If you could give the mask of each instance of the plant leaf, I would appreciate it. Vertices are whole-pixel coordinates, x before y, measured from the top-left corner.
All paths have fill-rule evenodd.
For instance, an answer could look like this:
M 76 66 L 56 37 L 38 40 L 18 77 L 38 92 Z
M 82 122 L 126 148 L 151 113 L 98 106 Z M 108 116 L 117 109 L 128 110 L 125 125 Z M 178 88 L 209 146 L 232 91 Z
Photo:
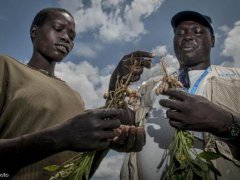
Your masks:
M 43 168 L 43 169 L 50 172 L 54 172 L 58 170 L 59 166 L 57 165 L 50 165 Z
M 223 155 L 217 153 L 208 151 L 203 151 L 205 152 L 201 152 L 199 155 L 199 157 L 200 157 L 207 160 L 208 161 L 217 159 Z

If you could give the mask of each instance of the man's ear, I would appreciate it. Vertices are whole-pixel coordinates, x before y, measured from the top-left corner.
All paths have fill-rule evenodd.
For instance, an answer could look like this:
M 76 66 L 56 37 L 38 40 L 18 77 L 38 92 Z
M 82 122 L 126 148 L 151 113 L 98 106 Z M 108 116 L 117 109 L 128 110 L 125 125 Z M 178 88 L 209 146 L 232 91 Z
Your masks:
M 212 45 L 213 48 L 215 45 L 215 36 L 213 34 L 211 37 Z
M 37 33 L 38 27 L 36 25 L 32 25 L 30 31 L 30 36 L 32 40 L 35 39 L 36 35 L 37 37 Z

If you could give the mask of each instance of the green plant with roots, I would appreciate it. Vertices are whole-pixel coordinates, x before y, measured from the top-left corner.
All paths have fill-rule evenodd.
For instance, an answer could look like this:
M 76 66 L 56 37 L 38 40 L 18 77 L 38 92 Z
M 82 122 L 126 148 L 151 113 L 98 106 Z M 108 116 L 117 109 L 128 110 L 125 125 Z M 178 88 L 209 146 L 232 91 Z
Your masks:
M 52 165 L 44 167 L 45 170 L 53 174 L 50 178 L 50 180 L 58 180 L 62 179 L 77 180 L 88 180 L 89 178 L 90 172 L 94 157 L 96 152 L 94 151 L 92 152 L 83 152 L 76 155 L 76 156 L 59 166 L 57 165 Z M 133 90 L 129 88 L 130 83 L 132 78 L 135 74 L 136 71 L 137 73 L 141 67 L 142 69 L 142 62 L 131 56 L 130 63 L 131 64 L 126 66 L 127 69 L 128 67 L 129 72 L 128 74 L 122 77 L 118 75 L 117 80 L 115 84 L 115 90 L 104 94 L 104 98 L 107 99 L 105 106 L 106 109 L 111 108 L 121 108 L 127 103 L 126 100 L 135 100 L 140 97 L 139 96 L 136 90 Z M 116 130 L 120 133 L 121 133 L 121 126 L 120 128 Z M 114 141 L 117 137 L 112 140 Z
M 213 172 L 220 175 L 220 173 L 214 166 L 211 161 L 222 156 L 214 152 L 206 151 L 199 153 L 194 149 L 194 136 L 191 132 L 182 130 L 175 129 L 175 132 L 173 140 L 170 145 L 168 150 L 165 151 L 164 157 L 160 163 L 158 168 L 161 168 L 165 161 L 168 163 L 161 179 L 168 180 L 192 180 L 201 179 L 208 180 L 212 179 L 211 172 Z M 159 85 L 155 90 L 156 95 L 160 95 L 169 88 L 181 88 L 184 86 L 178 80 L 176 74 L 169 75 L 167 71 L 167 64 L 163 58 L 160 62 L 161 71 L 163 71 L 164 75 Z

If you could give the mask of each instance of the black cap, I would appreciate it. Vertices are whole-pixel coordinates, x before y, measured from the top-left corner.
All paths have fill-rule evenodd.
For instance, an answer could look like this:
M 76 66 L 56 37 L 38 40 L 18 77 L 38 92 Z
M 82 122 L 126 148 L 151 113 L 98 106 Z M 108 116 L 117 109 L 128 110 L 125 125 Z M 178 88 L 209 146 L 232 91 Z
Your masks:
M 210 17 L 199 13 L 194 11 L 182 11 L 178 13 L 173 16 L 171 20 L 171 24 L 174 29 L 183 21 L 190 20 L 198 22 L 205 26 L 209 28 L 212 34 L 214 34 L 213 26 L 212 25 L 212 21 Z

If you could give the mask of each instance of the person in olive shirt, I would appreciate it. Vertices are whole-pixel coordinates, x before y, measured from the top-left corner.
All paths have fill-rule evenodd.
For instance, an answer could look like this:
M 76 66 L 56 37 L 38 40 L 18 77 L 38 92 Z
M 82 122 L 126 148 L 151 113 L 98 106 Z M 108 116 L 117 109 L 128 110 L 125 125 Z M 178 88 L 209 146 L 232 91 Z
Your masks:
M 80 95 L 69 87 L 66 83 L 58 78 L 54 75 L 55 65 L 63 60 L 73 48 L 75 36 L 75 25 L 73 17 L 68 11 L 58 8 L 47 8 L 38 12 L 33 21 L 30 30 L 30 35 L 33 46 L 33 51 L 32 56 L 27 65 L 23 64 L 8 56 L 0 56 L 0 160 L 0 171 L 7 174 L 14 179 L 37 179 L 41 180 L 50 178 L 43 171 L 43 167 L 54 164 L 60 165 L 74 155 L 73 151 L 76 152 L 97 151 L 91 175 L 92 175 L 109 148 L 113 148 L 122 152 L 136 151 L 140 151 L 145 143 L 145 134 L 143 128 L 139 128 L 132 126 L 122 130 L 121 136 L 114 130 L 120 127 L 121 123 L 128 120 L 128 114 L 124 110 L 116 109 L 101 109 L 85 110 L 83 101 Z M 118 136 L 118 140 L 113 142 L 110 140 Z M 119 143 L 124 140 L 125 144 Z

